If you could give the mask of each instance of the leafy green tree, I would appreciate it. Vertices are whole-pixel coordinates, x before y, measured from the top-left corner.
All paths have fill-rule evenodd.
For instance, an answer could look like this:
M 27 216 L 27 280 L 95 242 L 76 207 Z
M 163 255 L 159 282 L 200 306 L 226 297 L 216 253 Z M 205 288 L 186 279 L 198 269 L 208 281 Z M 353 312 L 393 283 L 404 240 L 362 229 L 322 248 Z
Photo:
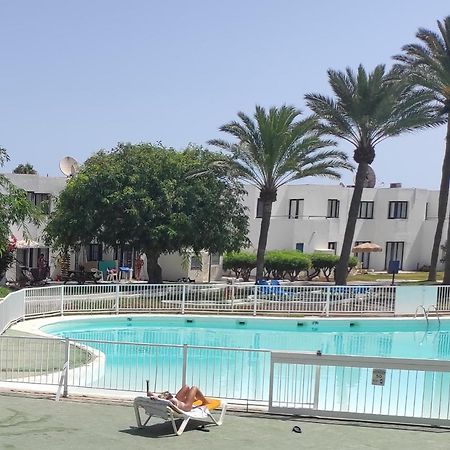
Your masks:
M 68 181 L 66 188 L 61 193 L 55 209 L 46 228 L 46 240 L 64 253 L 68 248 L 76 248 L 96 240 L 111 247 L 128 246 L 141 250 L 146 254 L 149 282 L 162 283 L 161 269 L 158 263 L 159 256 L 164 253 L 208 250 L 212 253 L 238 250 L 247 244 L 248 219 L 242 204 L 243 188 L 223 173 L 211 171 L 200 176 L 194 175 L 206 166 L 211 165 L 216 156 L 206 150 L 192 146 L 181 152 L 159 145 L 143 144 L 120 144 L 109 152 L 101 151 L 89 158 L 76 176 Z
M 13 173 L 18 174 L 37 174 L 37 172 L 34 168 L 32 164 L 28 163 L 24 163 L 26 164 L 19 164 L 13 171 Z
M 339 179 L 338 169 L 350 168 L 345 153 L 334 149 L 323 149 L 334 146 L 334 142 L 323 139 L 317 128 L 317 121 L 313 116 L 298 121 L 301 112 L 294 107 L 285 105 L 278 108 L 274 107 L 267 111 L 262 106 L 257 106 L 253 119 L 242 112 L 237 113 L 240 121 L 232 121 L 220 127 L 220 131 L 227 133 L 235 138 L 236 142 L 228 142 L 219 138 L 208 142 L 226 151 L 231 155 L 234 169 L 240 178 L 259 188 L 259 197 L 262 204 L 262 215 L 257 254 L 256 279 L 262 279 L 264 269 L 264 256 L 267 242 L 273 204 L 276 200 L 278 188 L 288 182 L 311 176 L 321 176 Z
M 0 174 L 0 280 L 13 261 L 13 254 L 15 247 L 15 238 L 10 236 L 10 230 L 12 225 L 16 225 L 22 228 L 24 235 L 27 236 L 27 223 L 39 224 L 42 217 L 41 213 L 28 199 L 26 191 L 15 186 L 3 175 Z M 0 147 L 0 166 L 3 166 L 5 162 L 9 160 L 6 150 Z
M 433 96 L 442 106 L 441 113 L 447 125 L 446 145 L 443 162 L 438 205 L 438 218 L 431 255 L 430 269 L 428 277 L 428 281 L 436 281 L 438 257 L 448 202 L 450 175 L 450 15 L 441 22 L 437 22 L 439 33 L 424 29 L 419 29 L 416 35 L 420 43 L 403 46 L 403 53 L 394 57 L 399 63 L 398 67 L 403 75 L 406 74 L 412 85 L 420 86 L 430 92 Z M 450 263 L 445 267 L 444 284 L 450 284 Z M 447 238 L 450 238 L 450 232 Z
M 340 259 L 336 267 L 335 282 L 339 285 L 346 285 L 348 263 L 352 246 L 358 212 L 368 168 L 375 158 L 375 146 L 390 137 L 399 135 L 403 133 L 434 126 L 438 123 L 435 106 L 431 104 L 432 96 L 425 90 L 414 89 L 410 84 L 399 78 L 397 70 L 386 72 L 384 65 L 378 65 L 370 74 L 360 65 L 356 73 L 348 68 L 345 72 L 328 70 L 328 79 L 334 94 L 333 98 L 318 94 L 309 94 L 305 96 L 308 105 L 321 119 L 321 131 L 350 143 L 354 150 L 354 161 L 358 163 L 353 193 L 349 210 Z

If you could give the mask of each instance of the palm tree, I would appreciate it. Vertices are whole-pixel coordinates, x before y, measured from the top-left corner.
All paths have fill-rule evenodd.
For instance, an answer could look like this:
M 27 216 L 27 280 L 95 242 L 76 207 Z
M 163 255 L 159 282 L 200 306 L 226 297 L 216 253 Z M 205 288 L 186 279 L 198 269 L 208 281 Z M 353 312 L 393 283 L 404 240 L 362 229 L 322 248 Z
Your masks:
M 441 112 L 447 125 L 446 147 L 442 167 L 438 209 L 438 218 L 432 250 L 428 281 L 436 281 L 436 269 L 447 207 L 449 191 L 450 173 L 450 15 L 441 22 L 437 22 L 440 34 L 424 29 L 419 29 L 416 35 L 420 42 L 419 44 L 410 44 L 403 47 L 403 54 L 393 57 L 400 63 L 397 67 L 410 78 L 411 83 L 427 90 L 434 95 L 436 100 L 443 106 Z M 450 262 L 445 267 L 444 283 L 448 284 L 450 280 Z M 446 256 L 446 261 L 450 261 L 450 254 Z
M 436 125 L 435 107 L 430 103 L 430 96 L 423 90 L 415 90 L 409 85 L 400 81 L 396 71 L 386 72 L 384 65 L 377 66 L 372 73 L 368 73 L 360 64 L 356 73 L 347 68 L 345 72 L 329 70 L 328 75 L 329 82 L 334 93 L 334 99 L 318 94 L 309 94 L 305 96 L 308 107 L 321 118 L 321 131 L 350 143 L 354 149 L 354 160 L 358 164 L 354 188 L 349 210 L 340 259 L 336 267 L 335 282 L 339 285 L 346 285 L 347 270 L 361 197 L 368 168 L 375 158 L 375 146 L 388 137 L 400 135 L 401 133 Z
M 220 130 L 233 136 L 237 141 L 233 143 L 218 139 L 209 141 L 209 143 L 227 151 L 231 154 L 232 165 L 238 176 L 259 189 L 259 197 L 262 204 L 262 216 L 260 233 L 257 251 L 257 281 L 263 277 L 264 260 L 273 203 L 276 201 L 278 188 L 288 182 L 310 176 L 322 176 L 340 179 L 338 169 L 351 167 L 344 152 L 326 147 L 333 147 L 335 142 L 322 139 L 317 121 L 313 116 L 298 121 L 301 112 L 294 107 L 285 105 L 279 108 L 273 107 L 268 111 L 257 105 L 253 119 L 242 112 L 237 113 L 240 121 L 233 121 L 220 127 Z
M 13 171 L 13 173 L 18 174 L 37 174 L 37 172 L 34 168 L 33 165 L 27 162 L 28 163 L 23 164 L 19 164 Z

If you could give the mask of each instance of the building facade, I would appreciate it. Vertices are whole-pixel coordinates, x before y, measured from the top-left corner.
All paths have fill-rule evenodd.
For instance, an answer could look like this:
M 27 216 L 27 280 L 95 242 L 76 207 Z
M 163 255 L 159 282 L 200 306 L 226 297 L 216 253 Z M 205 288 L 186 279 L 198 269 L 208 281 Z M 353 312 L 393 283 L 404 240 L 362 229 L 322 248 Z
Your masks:
M 400 260 L 400 269 L 409 271 L 421 269 L 430 263 L 432 245 L 437 222 L 438 198 L 439 192 L 422 189 L 403 188 L 398 184 L 393 184 L 389 188 L 364 188 L 354 238 L 354 244 L 370 242 L 380 245 L 384 250 L 379 253 L 368 253 L 356 255 L 360 259 L 362 267 L 381 271 L 387 269 L 390 260 Z M 273 206 L 267 249 L 295 249 L 308 253 L 316 251 L 327 251 L 340 255 L 353 188 L 340 185 L 291 185 L 282 186 L 278 191 L 277 199 Z M 257 248 L 260 226 L 259 192 L 255 187 L 247 186 L 248 195 L 245 201 L 250 215 L 250 228 L 249 235 L 253 248 Z M 445 243 L 448 222 L 446 220 L 442 244 Z
M 397 183 L 388 188 L 365 188 L 363 194 L 353 243 L 374 242 L 384 249 L 379 253 L 357 254 L 363 268 L 386 271 L 390 260 L 399 260 L 401 270 L 418 270 L 429 264 L 437 220 L 438 198 L 439 192 L 422 189 L 401 188 Z M 340 255 L 353 188 L 340 185 L 322 185 L 292 184 L 281 187 L 273 207 L 267 249 L 295 249 L 307 253 L 324 251 Z M 221 256 L 204 253 L 198 256 L 185 257 L 175 254 L 161 256 L 160 261 L 165 279 L 172 281 L 182 278 L 189 278 L 199 282 L 213 281 L 222 278 Z M 16 280 L 20 275 L 20 266 L 36 267 L 38 258 L 41 253 L 49 263 L 51 277 L 56 278 L 60 272 L 59 256 L 44 245 L 42 237 L 43 226 L 28 225 L 29 245 L 25 244 L 17 250 L 15 263 L 7 273 L 7 279 Z M 47 177 L 25 174 L 7 174 L 8 179 L 17 186 L 27 191 L 30 200 L 36 205 L 47 204 L 46 212 L 50 213 L 60 192 L 64 189 L 66 182 L 65 177 Z M 101 243 L 93 243 L 71 255 L 70 268 L 76 270 L 78 266 L 99 267 L 102 260 L 133 268 L 137 253 L 132 249 L 107 249 Z M 258 190 L 251 186 L 246 186 L 248 194 L 244 200 L 250 219 L 249 236 L 252 246 L 256 251 L 259 236 L 261 211 Z M 24 240 L 23 230 L 16 228 L 11 230 L 18 240 Z M 142 280 L 146 277 L 145 255 L 142 270 Z M 445 244 L 447 225 L 446 220 L 442 244 Z

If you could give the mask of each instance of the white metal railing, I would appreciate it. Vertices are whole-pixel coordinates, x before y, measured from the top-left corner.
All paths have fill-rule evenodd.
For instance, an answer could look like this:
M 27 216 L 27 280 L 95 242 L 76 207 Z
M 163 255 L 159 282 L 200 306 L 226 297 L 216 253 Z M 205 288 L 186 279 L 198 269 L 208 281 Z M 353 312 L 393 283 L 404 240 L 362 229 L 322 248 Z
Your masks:
M 269 407 L 270 412 L 357 419 L 441 425 L 450 425 L 450 361 L 423 360 L 370 357 L 344 356 L 335 356 L 299 353 L 271 352 Z
M 185 345 L 150 344 L 95 340 L 0 336 L 0 381 L 7 382 L 59 385 L 63 393 L 67 395 L 72 387 L 144 392 L 148 383 L 150 390 L 156 392 L 167 390 L 176 391 L 183 383 L 199 385 L 206 395 L 268 407 L 269 412 L 355 419 L 439 425 L 450 426 L 450 361 L 426 360 L 355 356 L 343 356 L 247 349 Z
M 326 286 L 262 286 L 243 284 L 216 284 L 212 285 L 176 284 L 147 285 L 142 284 L 95 284 L 91 285 L 68 285 L 25 289 L 26 316 L 34 316 L 58 313 L 95 312 L 123 313 L 128 312 L 174 312 L 178 313 L 207 312 L 249 314 L 254 315 L 272 313 L 289 315 L 317 314 L 321 315 L 377 313 L 387 315 L 394 314 L 396 287 L 388 286 L 348 286 L 344 287 Z
M 25 317 L 25 290 L 20 290 L 15 292 L 10 293 L 7 297 L 2 300 L 0 298 L 0 335 L 13 323 Z
M 201 386 L 203 392 L 207 395 L 223 398 L 244 400 L 252 403 L 263 402 L 267 403 L 269 388 L 269 373 L 270 351 L 262 350 L 184 345 L 152 344 L 96 340 L 6 336 L 0 336 L 0 381 L 7 382 L 56 385 L 61 384 L 66 395 L 71 387 L 76 387 L 128 391 L 144 391 L 148 380 L 151 391 L 158 392 L 169 390 L 175 393 L 183 383 Z

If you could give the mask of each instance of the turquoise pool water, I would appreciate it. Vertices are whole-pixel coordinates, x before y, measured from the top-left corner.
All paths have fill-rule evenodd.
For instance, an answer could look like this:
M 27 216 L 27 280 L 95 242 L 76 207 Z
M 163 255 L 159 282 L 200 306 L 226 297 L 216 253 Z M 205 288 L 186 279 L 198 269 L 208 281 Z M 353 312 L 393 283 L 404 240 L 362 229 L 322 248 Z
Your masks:
M 59 336 L 75 339 L 138 343 L 180 345 L 185 344 L 197 346 L 297 351 L 320 351 L 324 354 L 351 355 L 435 359 L 450 360 L 450 320 L 430 320 L 428 326 L 424 319 L 408 320 L 357 320 L 264 319 L 254 318 L 168 317 L 155 316 L 147 317 L 120 316 L 112 318 L 94 318 L 86 320 L 68 320 L 41 327 L 42 331 Z

